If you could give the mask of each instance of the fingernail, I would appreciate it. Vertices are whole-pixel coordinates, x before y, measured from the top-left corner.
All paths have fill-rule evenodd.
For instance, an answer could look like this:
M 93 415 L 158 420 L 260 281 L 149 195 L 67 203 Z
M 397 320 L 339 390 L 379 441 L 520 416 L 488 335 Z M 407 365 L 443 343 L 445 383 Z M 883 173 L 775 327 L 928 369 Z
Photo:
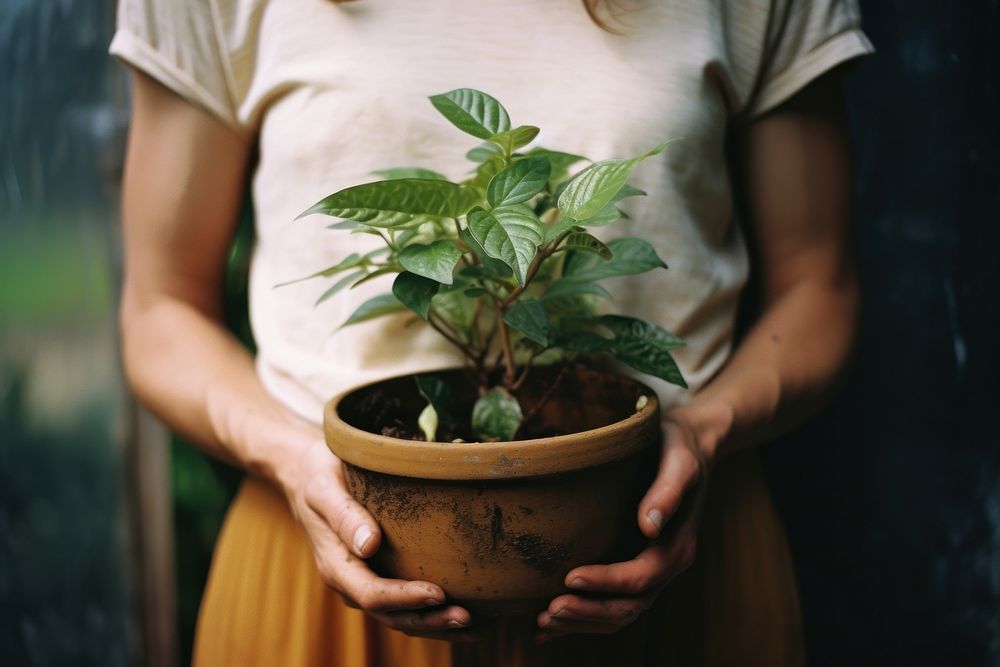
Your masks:
M 551 613 L 551 616 L 559 618 L 565 617 L 569 615 L 566 608 L 561 608 Z
M 439 599 L 431 598 L 427 598 L 424 602 L 426 606 L 436 606 L 442 604 L 443 600 Z
M 354 535 L 353 541 L 356 552 L 360 554 L 364 553 L 364 549 L 374 533 L 371 528 L 366 525 L 361 525 L 356 531 Z
M 468 624 L 462 622 L 458 620 L 453 619 L 448 621 L 447 626 L 453 628 L 462 628 L 467 627 Z
M 568 582 L 568 587 L 573 588 L 586 588 L 586 581 L 579 577 L 576 577 Z
M 662 527 L 663 519 L 662 513 L 656 509 L 652 509 L 647 513 L 647 517 L 654 526 L 657 531 L 660 531 Z

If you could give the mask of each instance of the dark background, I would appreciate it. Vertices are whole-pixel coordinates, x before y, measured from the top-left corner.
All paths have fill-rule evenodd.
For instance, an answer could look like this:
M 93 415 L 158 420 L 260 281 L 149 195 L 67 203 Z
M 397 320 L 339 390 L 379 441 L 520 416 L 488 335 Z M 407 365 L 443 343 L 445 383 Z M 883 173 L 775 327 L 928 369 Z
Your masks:
M 1000 131 L 1000 3 L 995 1 L 863 0 L 864 28 L 878 51 L 849 74 L 847 91 L 856 167 L 858 250 L 863 287 L 863 326 L 854 375 L 829 411 L 810 425 L 766 450 L 769 480 L 791 540 L 798 571 L 810 662 L 814 665 L 1000 665 L 1000 390 Z
M 855 368 L 842 393 L 822 416 L 797 433 L 765 448 L 770 485 L 789 532 L 798 571 L 810 662 L 814 665 L 1000 666 L 1000 410 L 997 406 L 1000 335 L 1000 72 L 1000 3 L 996 0 L 862 0 L 864 26 L 879 54 L 857 64 L 848 78 L 848 103 L 857 171 L 858 253 L 863 284 L 863 327 Z M 127 540 L 122 404 L 124 396 L 114 359 L 114 290 L 117 259 L 114 201 L 125 116 L 124 72 L 105 55 L 113 21 L 112 0 L 1 0 L 0 13 L 0 665 L 130 664 L 140 653 L 135 589 Z M 214 537 L 235 481 L 232 473 L 176 441 L 171 458 L 182 656 L 187 648 Z M 237 269 L 230 284 L 234 319 L 243 293 Z

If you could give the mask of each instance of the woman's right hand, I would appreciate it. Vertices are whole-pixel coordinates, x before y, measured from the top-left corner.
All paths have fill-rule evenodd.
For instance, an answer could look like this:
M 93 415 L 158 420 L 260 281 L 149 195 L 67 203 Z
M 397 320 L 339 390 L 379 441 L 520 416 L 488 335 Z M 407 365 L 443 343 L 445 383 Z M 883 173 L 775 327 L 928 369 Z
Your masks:
M 373 517 L 350 494 L 346 486 L 343 464 L 328 448 L 320 436 L 312 439 L 279 477 L 294 516 L 303 527 L 311 543 L 316 564 L 321 578 L 342 596 L 347 605 L 364 611 L 385 625 L 410 635 L 453 641 L 477 639 L 470 629 L 471 617 L 468 611 L 456 605 L 447 605 L 444 590 L 431 582 L 381 578 L 364 562 L 379 549 L 382 532 Z
M 377 551 L 381 537 L 376 521 L 346 492 L 342 464 L 325 446 L 321 432 L 289 416 L 261 385 L 252 358 L 222 325 L 221 281 L 231 239 L 247 187 L 253 138 L 235 132 L 221 120 L 141 72 L 133 71 L 133 108 L 123 186 L 124 277 L 121 310 L 124 370 L 135 395 L 173 430 L 211 454 L 271 481 L 284 491 L 293 512 L 309 537 L 321 577 L 353 606 L 364 610 L 385 624 L 409 634 L 456 640 L 469 636 L 470 613 L 456 605 L 446 606 L 444 591 L 435 584 L 379 578 L 363 561 Z

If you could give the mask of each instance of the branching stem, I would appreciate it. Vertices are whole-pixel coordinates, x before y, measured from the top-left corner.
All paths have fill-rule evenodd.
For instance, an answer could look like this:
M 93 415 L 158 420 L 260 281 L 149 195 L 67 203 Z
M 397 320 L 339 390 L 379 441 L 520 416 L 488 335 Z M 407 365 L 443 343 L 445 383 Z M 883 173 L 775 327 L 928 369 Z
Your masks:
M 560 383 L 566 374 L 569 368 L 569 364 L 563 364 L 559 372 L 551 385 L 547 388 L 538 401 L 523 417 L 521 421 L 522 427 L 528 423 L 532 418 L 538 414 L 545 405 L 551 398 Z
M 516 287 L 505 297 L 501 303 L 501 307 L 505 310 L 520 296 L 531 282 L 537 273 L 543 262 L 554 253 L 555 253 L 569 232 L 566 232 L 561 235 L 553 242 L 543 247 L 537 254 L 529 266 L 524 283 Z
M 504 386 L 511 387 L 514 382 L 514 375 L 515 371 L 513 353 L 509 333 L 506 324 L 503 319 L 503 313 L 504 309 L 499 304 L 496 311 L 497 317 L 496 323 L 500 338 L 500 345 L 505 367 L 504 374 Z
M 428 312 L 428 324 L 455 346 L 459 348 L 465 356 L 475 364 L 479 364 L 477 358 L 468 345 L 460 341 L 456 334 L 447 324 L 443 319 L 436 317 L 432 312 Z

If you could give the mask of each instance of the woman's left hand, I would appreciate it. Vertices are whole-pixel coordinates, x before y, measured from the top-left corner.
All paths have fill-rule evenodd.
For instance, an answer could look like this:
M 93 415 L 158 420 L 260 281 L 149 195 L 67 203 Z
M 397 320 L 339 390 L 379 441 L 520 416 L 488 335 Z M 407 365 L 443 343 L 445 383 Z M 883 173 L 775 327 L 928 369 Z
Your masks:
M 580 594 L 566 594 L 555 598 L 538 617 L 539 633 L 536 638 L 541 642 L 563 635 L 577 633 L 612 634 L 630 624 L 652 605 L 658 595 L 668 582 L 691 565 L 695 556 L 697 536 L 709 468 L 709 459 L 702 449 L 692 428 L 681 417 L 668 414 L 663 418 L 664 438 L 660 464 L 657 477 L 639 505 L 638 519 L 640 529 L 651 543 L 632 560 L 606 565 L 591 565 L 578 567 L 568 573 L 565 580 L 566 586 Z

